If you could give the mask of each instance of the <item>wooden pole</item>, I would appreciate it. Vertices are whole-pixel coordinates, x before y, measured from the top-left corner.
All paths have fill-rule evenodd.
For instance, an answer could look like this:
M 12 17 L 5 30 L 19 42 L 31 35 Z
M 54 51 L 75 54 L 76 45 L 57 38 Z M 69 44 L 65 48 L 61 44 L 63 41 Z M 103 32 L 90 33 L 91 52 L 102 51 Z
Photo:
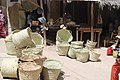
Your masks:
M 91 5 L 91 41 L 93 41 L 94 35 L 93 26 L 94 28 L 94 11 L 93 13 L 94 9 L 94 2 L 92 0 Z
M 43 9 L 42 16 L 44 16 L 44 11 L 43 4 L 43 0 L 40 0 L 40 7 Z
M 46 39 L 46 30 L 43 30 L 44 43 L 45 46 L 47 44 Z M 42 16 L 46 16 L 44 14 L 43 1 L 44 0 L 40 0 L 40 7 L 43 9 Z

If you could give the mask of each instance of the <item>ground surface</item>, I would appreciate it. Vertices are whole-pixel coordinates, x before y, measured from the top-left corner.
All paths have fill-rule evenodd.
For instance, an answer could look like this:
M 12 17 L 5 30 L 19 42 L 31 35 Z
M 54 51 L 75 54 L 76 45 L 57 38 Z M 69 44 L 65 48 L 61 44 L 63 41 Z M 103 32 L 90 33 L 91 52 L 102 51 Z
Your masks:
M 101 54 L 100 59 L 99 57 L 100 61 L 98 62 L 93 62 L 89 61 L 86 63 L 82 63 L 78 61 L 74 60 L 76 59 L 71 59 L 65 56 L 59 56 L 56 51 L 55 46 L 46 46 L 44 49 L 43 54 L 48 58 L 55 59 L 61 61 L 63 64 L 64 65 L 62 71 L 61 71 L 63 75 L 60 75 L 58 80 L 110 80 L 110 77 L 111 67 L 114 62 L 114 58 L 111 56 L 106 56 L 106 52 L 107 48 L 99 48 L 99 50 Z M 2 59 L 4 59 L 6 57 L 10 57 L 12 56 L 8 56 L 6 50 L 4 39 L 0 39 L 0 66 L 1 64 Z M 15 79 L 3 79 L 1 74 L 0 76 L 0 80 L 13 80 Z

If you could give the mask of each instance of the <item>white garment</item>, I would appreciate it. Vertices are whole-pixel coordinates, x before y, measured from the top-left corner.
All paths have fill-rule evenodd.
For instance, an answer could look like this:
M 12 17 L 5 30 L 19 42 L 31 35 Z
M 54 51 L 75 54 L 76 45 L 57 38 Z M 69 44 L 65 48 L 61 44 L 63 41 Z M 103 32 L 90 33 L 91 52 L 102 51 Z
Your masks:
M 0 21 L 4 21 L 4 14 L 0 13 Z

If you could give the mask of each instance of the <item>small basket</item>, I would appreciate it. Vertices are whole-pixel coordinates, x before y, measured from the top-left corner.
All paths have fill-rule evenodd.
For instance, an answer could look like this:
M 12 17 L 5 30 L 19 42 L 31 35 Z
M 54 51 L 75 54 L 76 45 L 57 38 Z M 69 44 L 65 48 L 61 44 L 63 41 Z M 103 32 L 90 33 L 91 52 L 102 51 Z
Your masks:
M 80 50 L 80 51 L 76 53 L 76 60 L 84 63 L 85 62 L 87 62 L 89 57 L 89 53 L 87 49 L 84 49 Z
M 60 73 L 63 66 L 61 62 L 56 60 L 46 60 L 43 65 L 43 79 L 46 80 L 57 80 L 58 77 Z
M 36 64 L 37 63 L 31 62 L 22 62 L 24 63 L 20 63 L 19 66 L 19 79 L 22 80 L 38 80 L 40 76 L 41 70 L 42 72 L 42 67 L 41 66 Z
M 42 55 L 43 49 L 43 47 L 39 48 L 41 47 L 38 48 L 34 47 L 30 48 L 27 48 L 22 50 L 22 55 L 27 54 L 33 54 L 38 55 Z
M 94 61 L 95 62 L 96 60 L 97 62 L 100 56 L 99 52 L 94 50 L 89 52 L 90 55 L 89 60 Z
M 68 56 L 71 58 L 75 59 L 76 57 L 76 53 L 81 50 L 82 47 L 80 46 L 75 46 L 71 45 L 68 52 Z
M 68 44 L 58 44 L 60 45 L 56 45 L 56 50 L 58 53 L 58 55 L 65 56 L 67 56 L 70 45 Z
M 43 66 L 43 61 L 44 61 L 42 57 L 40 55 L 30 54 L 25 54 L 24 56 L 23 54 L 21 58 L 20 56 L 20 60 L 23 62 L 34 62 L 39 65 Z

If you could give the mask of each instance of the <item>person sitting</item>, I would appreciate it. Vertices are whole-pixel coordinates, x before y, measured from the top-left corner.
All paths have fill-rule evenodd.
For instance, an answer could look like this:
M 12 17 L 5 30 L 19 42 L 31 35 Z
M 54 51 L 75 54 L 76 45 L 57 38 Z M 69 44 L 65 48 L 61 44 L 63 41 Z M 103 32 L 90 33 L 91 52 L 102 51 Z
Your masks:
M 112 65 L 111 74 L 110 80 L 119 80 L 119 75 L 118 75 L 120 72 L 120 55 L 118 53 L 116 60 L 116 62 Z
M 42 14 L 43 10 L 39 7 L 35 10 L 33 10 L 29 15 L 28 13 L 27 22 L 27 27 L 30 27 L 33 32 L 38 31 L 40 31 L 41 30 L 39 25 L 41 25 L 41 24 L 38 19 L 38 18 L 42 17 Z

